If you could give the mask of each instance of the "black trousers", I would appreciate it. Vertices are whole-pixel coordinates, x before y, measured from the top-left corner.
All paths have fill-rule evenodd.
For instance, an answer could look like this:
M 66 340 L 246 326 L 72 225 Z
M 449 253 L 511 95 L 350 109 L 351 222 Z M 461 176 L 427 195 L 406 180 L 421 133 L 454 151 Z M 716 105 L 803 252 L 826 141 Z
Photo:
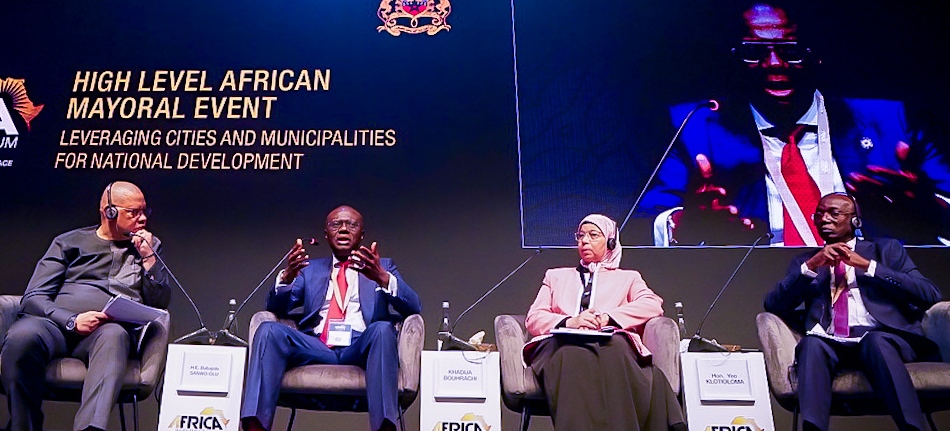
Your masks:
M 637 356 L 624 335 L 618 334 L 603 342 L 580 342 L 553 337 L 541 341 L 530 364 L 544 388 L 555 429 L 559 431 L 607 430 L 612 431 L 685 429 L 682 411 L 664 374 L 652 365 L 640 366 L 637 361 Z
M 796 347 L 798 391 L 800 409 L 804 420 L 820 430 L 828 430 L 831 404 L 831 387 L 834 376 L 842 369 L 852 369 L 862 371 L 868 379 L 873 389 L 883 400 L 900 430 L 911 429 L 923 430 L 925 421 L 918 398 L 909 374 L 904 364 L 924 359 L 929 360 L 934 353 L 920 346 L 915 349 L 908 341 L 896 334 L 879 331 L 871 331 L 857 344 L 845 345 L 814 336 L 804 336 Z
M 11 326 L 4 340 L 0 362 L 0 379 L 6 390 L 12 431 L 43 431 L 42 401 L 46 393 L 46 369 L 51 360 L 60 357 L 75 357 L 86 363 L 88 370 L 83 384 L 80 407 L 75 417 L 73 430 L 83 430 L 91 426 L 106 430 L 112 409 L 116 402 L 127 368 L 131 348 L 130 335 L 127 329 L 116 323 L 103 324 L 88 336 L 82 337 L 75 334 L 66 334 L 53 322 L 46 318 L 29 315 L 24 315 Z

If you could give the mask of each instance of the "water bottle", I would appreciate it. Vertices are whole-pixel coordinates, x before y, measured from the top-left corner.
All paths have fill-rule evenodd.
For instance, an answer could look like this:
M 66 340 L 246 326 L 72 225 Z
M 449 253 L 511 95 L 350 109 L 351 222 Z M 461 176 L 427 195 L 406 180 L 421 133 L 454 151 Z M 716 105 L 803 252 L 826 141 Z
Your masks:
M 231 298 L 229 301 L 229 312 L 224 323 L 223 329 L 228 331 L 234 323 L 235 316 L 237 303 L 235 299 Z
M 676 311 L 677 323 L 679 330 L 681 339 L 685 339 L 689 338 L 685 322 L 683 307 L 682 302 L 676 302 L 674 305 Z
M 690 339 L 687 330 L 684 315 L 682 302 L 676 302 L 674 305 L 676 312 L 677 321 L 677 325 L 679 329 L 681 339 L 680 344 L 680 352 L 687 352 Z
M 442 334 L 449 334 L 451 331 L 451 324 L 449 314 L 449 301 L 442 301 L 442 317 L 439 328 L 439 338 L 437 342 L 437 350 L 441 352 L 443 345 Z

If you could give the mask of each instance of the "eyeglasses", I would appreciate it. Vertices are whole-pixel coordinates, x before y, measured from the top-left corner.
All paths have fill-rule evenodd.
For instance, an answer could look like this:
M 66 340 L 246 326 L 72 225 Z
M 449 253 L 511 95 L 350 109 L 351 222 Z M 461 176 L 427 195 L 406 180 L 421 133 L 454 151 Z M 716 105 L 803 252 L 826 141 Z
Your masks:
M 335 232 L 341 229 L 345 225 L 348 230 L 353 230 L 361 228 L 361 224 L 359 221 L 343 220 L 332 220 L 327 224 L 327 228 L 331 231 Z
M 819 221 L 823 219 L 826 214 L 831 216 L 835 220 L 839 220 L 843 217 L 849 216 L 855 214 L 855 212 L 841 212 L 832 209 L 827 211 L 821 210 L 817 210 L 814 215 L 814 219 Z
M 130 208 L 118 206 L 115 207 L 120 208 L 125 211 L 126 211 L 128 215 L 132 218 L 138 218 L 143 215 L 148 217 L 152 214 L 152 209 L 147 207 L 145 208 Z
M 742 61 L 749 64 L 757 64 L 774 52 L 780 58 L 790 64 L 800 64 L 811 51 L 810 48 L 799 46 L 797 41 L 743 41 L 740 46 L 732 49 L 733 53 L 737 54 Z
M 582 241 L 585 237 L 589 237 L 591 241 L 596 241 L 605 237 L 602 233 L 595 231 L 590 231 L 588 232 L 576 232 L 574 235 L 576 241 Z

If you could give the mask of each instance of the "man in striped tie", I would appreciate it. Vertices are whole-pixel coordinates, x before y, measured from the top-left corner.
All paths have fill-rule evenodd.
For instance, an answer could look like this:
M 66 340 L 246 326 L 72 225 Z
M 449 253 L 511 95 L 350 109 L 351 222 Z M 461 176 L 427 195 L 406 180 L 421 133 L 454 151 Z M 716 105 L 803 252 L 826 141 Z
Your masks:
M 876 392 L 880 395 L 900 430 L 924 430 L 924 418 L 918 398 L 904 363 L 940 360 L 938 346 L 922 334 L 921 321 L 927 309 L 941 299 L 936 285 L 920 273 L 899 242 L 891 239 L 868 241 L 856 237 L 855 232 L 862 224 L 857 203 L 849 194 L 833 193 L 821 197 L 813 217 L 813 223 L 825 245 L 817 253 L 813 250 L 797 256 L 789 266 L 787 274 L 765 298 L 764 305 L 766 310 L 779 316 L 806 334 L 796 348 L 797 391 L 805 430 L 827 430 L 829 425 L 832 379 L 841 369 L 855 369 L 863 372 Z M 793 324 L 795 312 L 804 303 L 804 327 Z
M 368 247 L 359 245 L 365 235 L 362 215 L 350 206 L 340 206 L 329 213 L 324 224 L 325 235 L 332 254 L 327 258 L 310 259 L 299 238 L 289 254 L 287 267 L 280 273 L 275 287 L 268 296 L 266 308 L 282 318 L 292 317 L 290 311 L 302 308 L 297 330 L 277 322 L 265 322 L 258 328 L 251 347 L 241 420 L 244 431 L 271 430 L 283 373 L 289 368 L 311 364 L 358 365 L 366 371 L 367 401 L 371 430 L 395 430 L 398 421 L 397 386 L 398 361 L 395 323 L 421 311 L 421 304 L 418 296 L 404 280 L 391 259 L 379 257 L 376 241 Z

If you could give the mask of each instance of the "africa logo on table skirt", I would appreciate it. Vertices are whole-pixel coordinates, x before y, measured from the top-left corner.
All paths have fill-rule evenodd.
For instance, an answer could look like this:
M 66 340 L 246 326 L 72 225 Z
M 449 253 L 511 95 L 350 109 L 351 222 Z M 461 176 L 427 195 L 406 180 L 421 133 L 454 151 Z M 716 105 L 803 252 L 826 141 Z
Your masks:
M 757 425 L 754 419 L 741 416 L 737 416 L 730 424 L 718 425 L 710 425 L 705 428 L 705 431 L 765 431 Z

